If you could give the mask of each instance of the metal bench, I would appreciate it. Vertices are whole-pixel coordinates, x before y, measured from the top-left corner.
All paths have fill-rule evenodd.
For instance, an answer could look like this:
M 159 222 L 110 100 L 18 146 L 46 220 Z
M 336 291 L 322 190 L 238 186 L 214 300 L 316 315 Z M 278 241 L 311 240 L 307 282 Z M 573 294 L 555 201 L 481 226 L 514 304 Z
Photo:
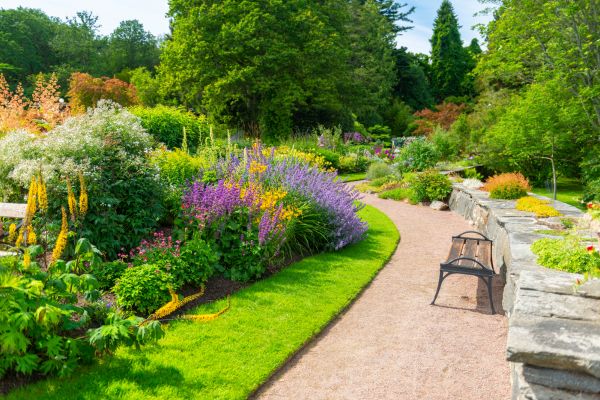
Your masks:
M 9 203 L 0 203 L 0 218 L 6 218 L 20 220 L 17 226 L 18 230 L 21 226 L 25 217 L 27 204 Z M 0 231 L 0 257 L 14 254 L 11 252 L 3 251 L 3 242 L 8 235 L 8 224 L 4 224 L 4 225 Z
M 496 274 L 494 268 L 492 257 L 492 241 L 482 234 L 475 231 L 466 231 L 457 236 L 453 236 L 452 243 L 448 257 L 446 261 L 441 263 L 438 284 L 436 292 L 431 304 L 435 304 L 443 282 L 446 277 L 453 274 L 462 274 L 475 276 L 483 280 L 487 287 L 492 314 L 495 314 L 495 312 L 492 295 L 492 280 Z

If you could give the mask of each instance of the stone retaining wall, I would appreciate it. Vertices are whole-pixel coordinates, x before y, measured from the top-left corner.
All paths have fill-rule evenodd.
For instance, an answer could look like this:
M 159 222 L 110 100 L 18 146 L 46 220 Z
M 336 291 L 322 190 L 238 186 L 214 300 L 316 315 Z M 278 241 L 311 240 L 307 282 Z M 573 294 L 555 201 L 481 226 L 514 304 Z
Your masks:
M 590 281 L 578 287 L 574 285 L 578 275 L 548 269 L 538 265 L 530 247 L 534 241 L 545 236 L 535 231 L 551 229 L 561 223 L 558 218 L 538 219 L 533 214 L 515 210 L 515 201 L 491 200 L 486 192 L 470 189 L 456 184 L 449 203 L 450 208 L 470 221 L 476 229 L 494 240 L 494 263 L 505 282 L 503 297 L 503 307 L 509 319 L 507 358 L 510 363 L 512 374 L 513 399 L 544 400 L 600 399 L 600 280 Z M 563 203 L 555 202 L 554 207 L 567 217 L 583 217 L 581 211 Z

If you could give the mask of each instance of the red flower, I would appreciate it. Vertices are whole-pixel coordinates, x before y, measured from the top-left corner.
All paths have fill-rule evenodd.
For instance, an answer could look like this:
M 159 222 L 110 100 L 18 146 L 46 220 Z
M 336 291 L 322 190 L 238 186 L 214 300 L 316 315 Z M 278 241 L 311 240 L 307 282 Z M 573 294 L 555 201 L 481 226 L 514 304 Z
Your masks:
M 596 251 L 595 250 L 595 247 L 592 245 L 586 247 L 587 251 L 592 252 Z

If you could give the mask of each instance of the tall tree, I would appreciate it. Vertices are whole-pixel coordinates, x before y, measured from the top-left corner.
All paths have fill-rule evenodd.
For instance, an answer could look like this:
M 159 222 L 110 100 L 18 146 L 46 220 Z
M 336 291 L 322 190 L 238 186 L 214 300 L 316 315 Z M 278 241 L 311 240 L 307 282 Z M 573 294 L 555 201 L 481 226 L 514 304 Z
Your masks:
M 321 121 L 336 123 L 347 121 L 353 111 L 366 116 L 378 113 L 384 101 L 389 100 L 393 77 L 393 65 L 391 51 L 394 35 L 392 22 L 381 13 L 381 6 L 373 0 L 362 1 L 328 0 L 318 2 L 266 0 L 233 1 L 200 0 L 196 1 L 174 0 L 170 2 L 173 32 L 172 39 L 166 42 L 159 69 L 164 92 L 174 95 L 187 105 L 200 108 L 215 119 L 271 139 L 289 134 L 294 127 Z
M 109 37 L 106 52 L 106 61 L 109 65 L 113 74 L 124 69 L 134 69 L 140 67 L 145 67 L 152 70 L 158 63 L 159 59 L 159 53 L 158 43 L 156 37 L 149 32 L 145 30 L 143 25 L 137 20 L 127 20 L 121 22 Z
M 396 74 L 396 83 L 393 90 L 393 95 L 401 100 L 416 110 L 431 107 L 433 104 L 433 98 L 431 92 L 430 84 L 421 62 L 422 58 L 409 52 L 403 47 L 394 51 Z
M 458 20 L 453 7 L 449 0 L 443 0 L 434 23 L 433 35 L 431 39 L 431 77 L 434 95 L 439 102 L 450 96 L 461 96 L 466 93 L 463 84 L 468 72 L 468 59 L 460 36 Z

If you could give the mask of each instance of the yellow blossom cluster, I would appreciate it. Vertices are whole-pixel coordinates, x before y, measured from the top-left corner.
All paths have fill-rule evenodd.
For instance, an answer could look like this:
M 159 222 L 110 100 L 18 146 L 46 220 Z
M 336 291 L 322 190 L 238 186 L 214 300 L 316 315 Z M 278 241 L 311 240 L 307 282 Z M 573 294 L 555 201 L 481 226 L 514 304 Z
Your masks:
M 57 238 L 55 246 L 53 250 L 52 257 L 52 261 L 53 263 L 60 259 L 67 245 L 68 235 L 68 225 L 66 209 L 63 206 L 61 209 L 62 214 L 62 218 L 61 229 Z
M 145 323 L 149 321 L 163 319 L 170 315 L 186 304 L 200 297 L 204 294 L 205 287 L 202 284 L 201 290 L 197 293 L 186 297 L 181 300 L 175 291 L 170 288 L 169 291 L 171 296 L 171 300 L 147 318 L 144 322 Z
M 15 223 L 11 223 L 13 224 L 10 224 L 9 229 L 8 241 L 12 243 L 13 242 L 15 241 L 17 233 L 17 227 Z
M 276 159 L 289 158 L 294 158 L 301 161 L 305 162 L 311 166 L 315 167 L 323 171 L 329 172 L 335 170 L 328 161 L 326 161 L 324 157 L 314 153 L 309 152 L 305 152 L 288 146 L 282 146 L 275 148 L 274 155 Z M 271 149 L 264 149 L 263 153 L 267 158 L 271 153 Z
M 274 189 L 275 190 L 270 190 L 263 192 L 260 201 L 260 209 L 264 211 L 267 210 L 274 210 L 276 206 L 287 194 L 287 192 L 282 190 Z
M 296 218 L 302 215 L 302 211 L 299 209 L 292 207 L 287 206 L 289 207 L 284 207 L 282 211 L 280 216 L 282 220 L 284 220 L 288 221 L 294 218 Z
M 255 174 L 259 175 L 264 173 L 267 169 L 266 165 L 253 160 L 250 164 L 249 171 L 250 174 Z

